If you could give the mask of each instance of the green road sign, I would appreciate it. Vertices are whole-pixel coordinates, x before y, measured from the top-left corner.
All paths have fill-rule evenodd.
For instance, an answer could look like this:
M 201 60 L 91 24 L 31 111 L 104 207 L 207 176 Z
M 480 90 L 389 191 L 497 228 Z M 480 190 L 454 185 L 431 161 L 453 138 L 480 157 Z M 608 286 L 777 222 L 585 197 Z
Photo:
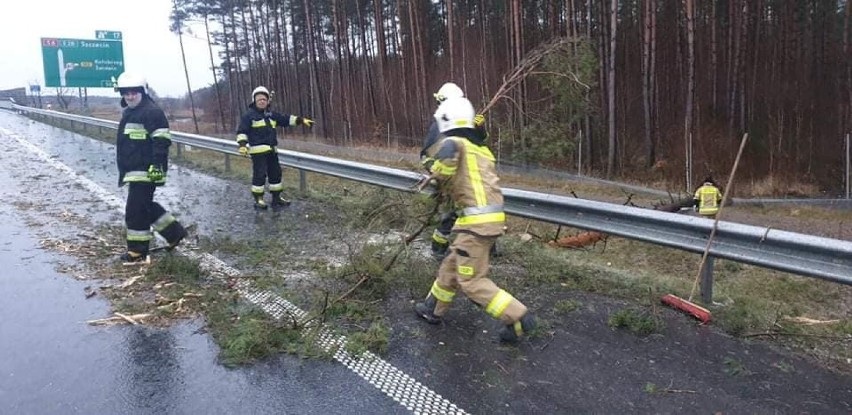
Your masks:
M 118 31 L 109 31 L 97 30 L 95 36 L 97 40 L 115 40 L 119 41 L 122 40 L 122 33 Z
M 113 87 L 112 78 L 117 78 L 124 70 L 123 45 L 121 41 L 51 38 L 42 38 L 41 43 L 46 87 Z M 111 32 L 118 33 L 120 38 L 120 32 Z

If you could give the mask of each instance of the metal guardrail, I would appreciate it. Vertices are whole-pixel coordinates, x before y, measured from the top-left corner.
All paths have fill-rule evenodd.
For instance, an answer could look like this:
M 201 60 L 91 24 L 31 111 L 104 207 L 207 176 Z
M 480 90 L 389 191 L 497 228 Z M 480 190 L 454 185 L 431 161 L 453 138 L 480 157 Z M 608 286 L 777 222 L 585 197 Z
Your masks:
M 506 212 L 516 216 L 600 232 L 696 253 L 703 252 L 713 225 L 710 220 L 639 208 L 536 192 L 503 188 Z M 710 252 L 712 256 L 816 278 L 852 285 L 852 242 L 729 222 L 720 221 Z M 396 169 L 284 150 L 278 150 L 282 166 L 319 173 L 403 191 L 410 191 L 420 178 L 420 174 Z M 233 141 L 172 131 L 172 141 L 196 147 L 231 154 L 237 154 L 237 144 Z M 15 106 L 19 111 L 109 128 L 117 128 L 116 122 L 75 115 Z

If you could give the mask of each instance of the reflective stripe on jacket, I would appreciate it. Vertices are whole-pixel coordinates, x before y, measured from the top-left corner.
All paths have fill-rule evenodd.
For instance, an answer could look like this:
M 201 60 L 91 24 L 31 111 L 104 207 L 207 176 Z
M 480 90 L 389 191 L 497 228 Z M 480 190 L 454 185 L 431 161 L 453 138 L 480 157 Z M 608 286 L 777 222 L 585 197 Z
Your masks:
M 718 212 L 720 203 L 722 199 L 722 195 L 718 188 L 712 185 L 705 184 L 698 189 L 695 193 L 694 198 L 697 202 L 699 209 L 699 215 L 714 215 Z
M 163 111 L 147 96 L 143 96 L 142 100 L 136 108 L 125 107 L 118 127 L 116 145 L 116 160 L 119 172 L 119 185 L 129 182 L 151 182 L 147 177 L 149 166 L 156 165 L 165 173 L 168 168 L 168 152 L 171 144 L 169 126 L 168 121 Z M 164 180 L 157 183 L 165 183 Z
M 240 124 L 237 130 L 236 141 L 241 144 L 246 143 L 249 147 L 249 154 L 260 154 L 273 151 L 273 147 L 277 146 L 277 127 L 283 127 L 299 125 L 301 119 L 297 116 L 270 111 L 262 111 L 258 109 L 252 104 L 249 109 L 241 118 Z
M 495 236 L 504 234 L 505 216 L 503 209 L 503 198 L 495 166 L 495 158 L 487 146 L 478 145 L 463 137 L 453 136 L 443 139 L 441 148 L 436 155 L 436 160 L 432 167 L 433 176 L 448 187 L 448 192 L 457 210 L 459 216 L 455 223 L 454 230 L 466 230 L 484 236 Z

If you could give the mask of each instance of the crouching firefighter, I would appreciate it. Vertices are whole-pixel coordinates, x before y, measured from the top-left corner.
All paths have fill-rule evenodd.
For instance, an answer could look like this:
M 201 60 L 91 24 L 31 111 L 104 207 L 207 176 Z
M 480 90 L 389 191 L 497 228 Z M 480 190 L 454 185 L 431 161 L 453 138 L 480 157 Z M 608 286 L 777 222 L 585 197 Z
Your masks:
M 447 254 L 450 243 L 451 232 L 457 217 L 455 210 L 450 205 L 448 210 L 442 210 L 438 224 L 432 233 L 431 242 L 432 255 L 437 258 L 442 258 Z M 437 122 L 433 118 L 423 142 L 420 154 L 421 166 L 430 174 L 435 155 L 438 150 L 444 137 L 439 130 Z M 463 98 L 464 94 L 461 88 L 453 82 L 448 82 L 443 84 L 433 96 L 439 105 L 448 99 Z M 474 119 L 474 126 L 484 138 L 487 134 L 484 127 L 485 119 L 483 114 L 477 114 Z
M 498 332 L 501 341 L 515 342 L 535 327 L 536 321 L 525 305 L 487 278 L 491 248 L 505 230 L 505 214 L 503 210 L 503 199 L 496 172 L 494 156 L 484 143 L 485 137 L 474 128 L 475 112 L 471 103 L 465 97 L 445 100 L 434 114 L 441 133 L 445 136 L 435 156 L 430 175 L 421 182 L 421 188 L 434 179 L 441 184 L 440 188 L 450 196 L 457 210 L 458 217 L 452 229 L 456 236 L 450 247 L 450 252 L 443 261 L 430 291 L 425 300 L 415 305 L 416 314 L 431 324 L 439 324 L 459 289 L 493 318 L 500 320 L 503 325 Z
M 149 244 L 153 237 L 153 232 L 159 233 L 168 243 L 167 250 L 174 249 L 188 233 L 174 216 L 153 200 L 156 187 L 165 184 L 168 167 L 168 154 L 171 143 L 169 125 L 164 113 L 149 96 L 147 83 L 144 78 L 124 72 L 120 75 L 116 82 L 116 89 L 121 95 L 121 106 L 124 110 L 118 127 L 116 147 L 117 164 L 119 172 L 119 187 L 127 183 L 129 187 L 125 212 L 127 252 L 120 257 L 125 264 L 136 264 L 149 263 Z
M 251 192 L 254 202 L 255 209 L 266 209 L 267 205 L 264 200 L 265 186 L 268 178 L 269 190 L 272 195 L 272 209 L 276 210 L 290 205 L 290 201 L 282 196 L 283 189 L 282 178 L 282 172 L 277 151 L 277 137 L 276 126 L 284 127 L 301 125 L 311 128 L 314 122 L 310 119 L 276 112 L 270 110 L 270 92 L 264 86 L 258 86 L 252 93 L 252 102 L 247 113 L 242 116 L 236 139 L 239 145 L 240 154 L 251 157 L 253 170 Z

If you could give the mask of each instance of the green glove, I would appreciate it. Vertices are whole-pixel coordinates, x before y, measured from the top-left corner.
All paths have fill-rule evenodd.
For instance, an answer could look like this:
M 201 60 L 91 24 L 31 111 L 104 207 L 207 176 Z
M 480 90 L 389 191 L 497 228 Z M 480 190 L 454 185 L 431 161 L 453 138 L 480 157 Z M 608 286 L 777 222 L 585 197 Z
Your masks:
M 148 169 L 147 176 L 152 182 L 161 182 L 165 179 L 165 175 L 160 166 L 150 165 Z

